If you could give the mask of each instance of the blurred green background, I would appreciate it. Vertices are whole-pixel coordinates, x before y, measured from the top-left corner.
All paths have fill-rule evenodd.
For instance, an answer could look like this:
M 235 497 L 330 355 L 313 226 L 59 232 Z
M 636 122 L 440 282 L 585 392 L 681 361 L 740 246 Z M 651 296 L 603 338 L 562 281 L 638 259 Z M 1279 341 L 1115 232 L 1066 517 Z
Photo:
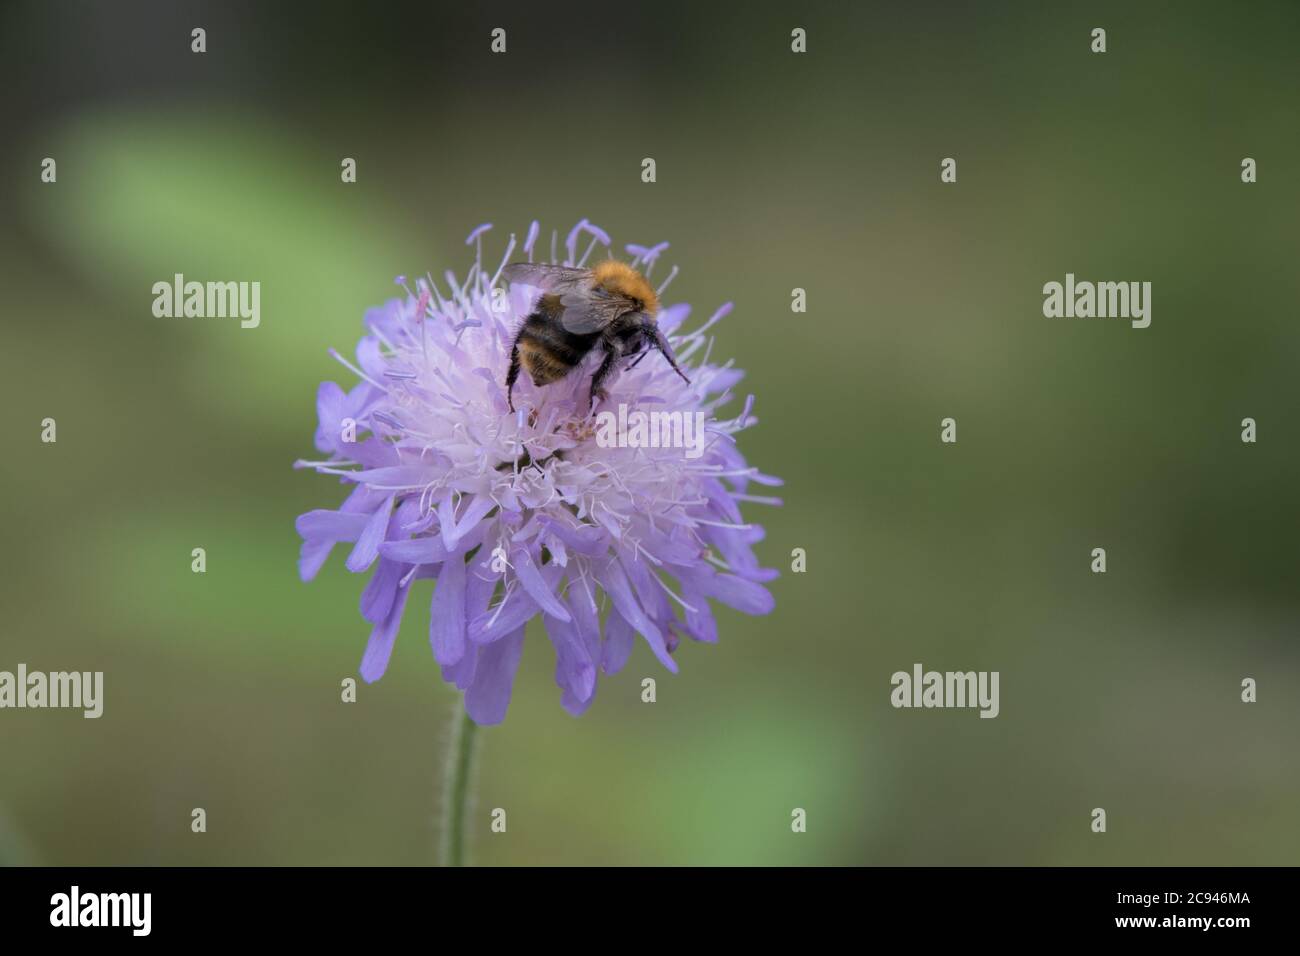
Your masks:
M 388 675 L 343 705 L 339 681 L 355 674 L 368 629 L 356 610 L 362 583 L 336 556 L 312 585 L 297 580 L 295 515 L 342 500 L 338 485 L 290 466 L 311 453 L 316 383 L 350 380 L 325 349 L 353 350 L 364 309 L 391 296 L 393 275 L 469 267 L 464 235 L 488 220 L 487 258 L 536 217 L 549 230 L 589 217 L 622 243 L 667 241 L 682 273 L 669 296 L 704 314 L 734 299 L 714 350 L 746 367 L 761 423 L 741 440 L 752 463 L 787 478 L 784 508 L 748 510 L 769 529 L 758 555 L 783 571 L 769 618 L 720 613 L 721 644 L 683 646 L 674 678 L 640 645 L 581 720 L 562 711 L 545 635 L 531 631 L 507 722 L 483 733 L 474 857 L 484 864 L 1286 864 L 1300 859 L 1297 362 L 1300 9 L 1293 4 L 875 5 L 683 4 L 373 6 L 56 2 L 5 5 L 0 15 L 0 172 L 3 571 L 0 668 L 104 670 L 106 714 L 96 722 L 69 711 L 0 711 L 0 859 L 49 864 L 427 864 L 435 859 L 438 776 L 453 700 L 428 651 L 424 589 L 413 598 Z M 935 670 L 1000 670 L 1002 715 L 891 709 L 889 675 L 918 661 Z M 1041 286 L 1069 272 L 1086 279 L 1152 281 L 1153 324 L 1043 318 Z M 151 285 L 179 271 L 189 278 L 262 282 L 262 323 L 153 318 Z M 508 833 L 487 833 L 491 808 L 507 808 Z M 789 574 L 791 548 L 808 549 L 808 573 Z M 1107 548 L 1109 573 L 1089 573 L 1091 548 Z M 658 703 L 640 703 L 641 677 L 658 678 Z M 940 184 L 939 161 L 958 159 L 958 184 Z M 342 157 L 358 159 L 358 183 L 339 183 Z M 1243 156 L 1259 161 L 1259 183 L 1239 182 Z M 1259 681 L 1259 703 L 1238 701 L 1244 676 Z M 495 26 L 508 29 L 508 54 L 488 52 Z M 790 313 L 791 288 L 808 290 L 808 314 Z M 208 833 L 190 833 L 190 808 L 207 809 Z M 1089 812 L 1106 807 L 1109 833 L 1091 834 Z M 207 54 L 189 52 L 191 27 L 207 29 Z M 808 54 L 790 53 L 792 27 L 808 30 Z M 958 420 L 958 444 L 939 443 L 944 416 Z M 1094 26 L 1108 29 L 1108 53 L 1089 53 Z M 57 158 L 58 184 L 38 180 L 43 157 Z M 207 548 L 207 574 L 190 573 L 191 548 Z M 1258 444 L 1239 441 L 1244 416 L 1259 421 Z M 38 440 L 45 416 L 58 420 L 57 445 Z M 791 808 L 808 810 L 808 833 L 791 833 Z M 644 156 L 657 159 L 658 183 L 640 183 Z

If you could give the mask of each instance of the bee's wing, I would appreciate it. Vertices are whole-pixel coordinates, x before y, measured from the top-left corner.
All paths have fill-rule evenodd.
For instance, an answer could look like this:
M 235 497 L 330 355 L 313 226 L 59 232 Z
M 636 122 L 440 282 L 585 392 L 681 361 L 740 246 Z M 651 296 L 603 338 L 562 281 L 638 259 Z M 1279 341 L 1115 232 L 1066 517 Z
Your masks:
M 632 309 L 633 304 L 622 296 L 599 289 L 588 290 L 579 288 L 561 296 L 562 311 L 559 322 L 568 332 L 576 334 L 587 334 L 601 331 L 622 314 Z
M 633 307 L 633 303 L 621 296 L 590 286 L 591 270 L 547 264 L 515 263 L 505 266 L 501 275 L 508 281 L 537 287 L 545 293 L 559 295 L 563 310 L 559 320 L 563 328 L 573 334 L 588 334 L 602 330 L 620 315 Z
M 590 270 L 556 265 L 527 263 L 509 264 L 503 268 L 501 275 L 509 282 L 531 285 L 547 293 L 566 294 L 582 286 L 590 277 Z

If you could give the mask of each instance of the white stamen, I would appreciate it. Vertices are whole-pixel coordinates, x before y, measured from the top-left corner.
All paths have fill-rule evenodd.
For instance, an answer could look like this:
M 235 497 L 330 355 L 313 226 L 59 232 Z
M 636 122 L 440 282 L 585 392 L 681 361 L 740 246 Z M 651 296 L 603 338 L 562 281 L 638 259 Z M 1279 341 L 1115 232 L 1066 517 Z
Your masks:
M 328 353 L 360 378 L 366 381 L 385 392 L 388 392 L 388 387 L 383 385 L 371 378 L 347 360 L 339 353 L 335 349 L 331 348 Z
M 692 520 L 699 524 L 727 529 L 738 530 L 751 530 L 753 526 L 749 524 L 738 524 L 727 522 L 718 522 L 692 516 Z
M 505 252 L 499 265 L 488 284 L 489 289 L 493 288 L 496 284 L 516 245 L 516 238 L 513 232 L 510 236 Z
M 727 316 L 734 309 L 734 303 L 728 302 L 722 305 L 706 323 L 694 331 L 683 336 L 684 339 L 690 339 L 699 337 L 716 323 Z
M 657 575 L 651 575 L 664 591 L 685 609 L 691 612 L 697 612 L 698 609 L 686 602 L 662 581 L 662 579 Z
M 657 296 L 662 296 L 664 292 L 673 280 L 678 275 L 679 269 L 677 265 L 674 265 L 671 270 L 669 275 L 665 279 L 661 285 L 657 288 L 656 293 Z
M 769 505 L 778 506 L 782 505 L 782 499 L 771 496 L 762 496 L 733 492 L 729 494 L 733 499 L 737 500 Z

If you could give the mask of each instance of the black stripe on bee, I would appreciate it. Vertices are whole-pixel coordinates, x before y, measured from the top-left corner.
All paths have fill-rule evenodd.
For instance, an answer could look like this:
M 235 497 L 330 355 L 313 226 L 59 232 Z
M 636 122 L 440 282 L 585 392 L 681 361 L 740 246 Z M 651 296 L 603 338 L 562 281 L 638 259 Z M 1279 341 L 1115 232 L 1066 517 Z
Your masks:
M 578 365 L 593 347 L 601 333 L 577 334 L 568 332 L 556 321 L 539 312 L 531 315 L 526 320 L 521 333 L 521 343 L 528 342 L 536 346 L 537 350 L 557 363 L 572 367 Z

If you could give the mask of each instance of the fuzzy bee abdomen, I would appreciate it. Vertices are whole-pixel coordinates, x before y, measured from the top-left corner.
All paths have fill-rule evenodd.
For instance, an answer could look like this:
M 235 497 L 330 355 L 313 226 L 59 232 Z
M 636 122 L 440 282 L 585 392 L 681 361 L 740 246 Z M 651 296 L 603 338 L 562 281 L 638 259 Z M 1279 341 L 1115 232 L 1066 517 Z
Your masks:
M 598 334 L 577 335 L 566 331 L 555 319 L 540 312 L 529 316 L 522 330 L 518 343 L 519 355 L 521 363 L 537 386 L 543 386 L 562 378 L 578 365 L 595 344 Z

